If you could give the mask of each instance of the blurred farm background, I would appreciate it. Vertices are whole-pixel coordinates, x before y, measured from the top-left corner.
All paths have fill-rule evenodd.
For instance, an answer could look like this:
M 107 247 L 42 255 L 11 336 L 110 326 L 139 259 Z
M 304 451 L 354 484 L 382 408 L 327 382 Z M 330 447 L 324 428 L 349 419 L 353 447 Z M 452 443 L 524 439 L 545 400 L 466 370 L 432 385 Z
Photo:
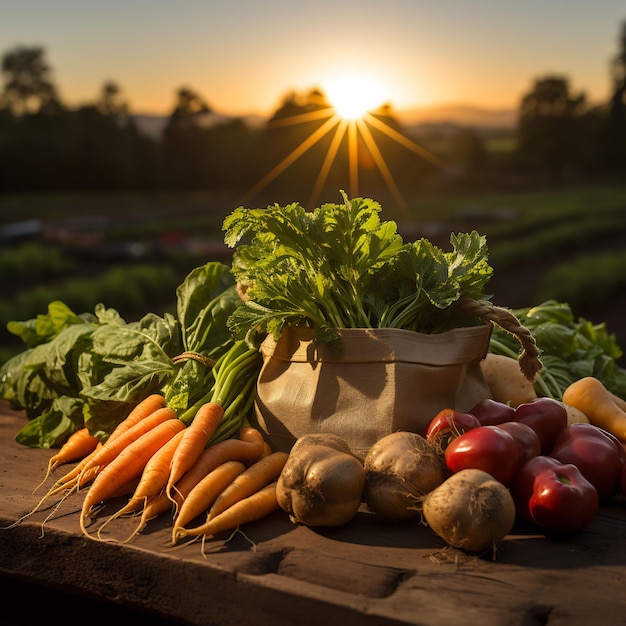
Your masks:
M 58 95 L 52 63 L 43 46 L 20 46 L 3 51 L 0 99 L 0 361 L 23 347 L 5 330 L 8 320 L 27 320 L 45 312 L 50 301 L 62 300 L 78 313 L 92 310 L 98 302 L 117 309 L 129 321 L 151 310 L 160 314 L 174 307 L 176 287 L 191 269 L 210 260 L 230 261 L 221 230 L 223 218 L 239 205 L 255 207 L 298 201 L 310 209 L 324 202 L 341 202 L 340 189 L 381 202 L 383 219 L 394 219 L 406 240 L 425 236 L 445 248 L 451 232 L 475 229 L 487 236 L 494 273 L 491 286 L 494 303 L 513 308 L 535 305 L 552 298 L 569 304 L 576 315 L 606 325 L 626 349 L 626 23 L 620 27 L 615 53 L 607 61 L 611 92 L 604 102 L 588 102 L 584 91 L 574 90 L 567 75 L 547 74 L 530 81 L 516 109 L 497 112 L 465 107 L 406 113 L 387 103 L 370 111 L 352 135 L 323 130 L 335 108 L 324 91 L 316 87 L 284 93 L 272 114 L 241 116 L 216 111 L 200 91 L 185 86 L 174 93 L 172 110 L 162 116 L 134 112 L 121 86 L 107 80 L 89 103 L 71 107 Z

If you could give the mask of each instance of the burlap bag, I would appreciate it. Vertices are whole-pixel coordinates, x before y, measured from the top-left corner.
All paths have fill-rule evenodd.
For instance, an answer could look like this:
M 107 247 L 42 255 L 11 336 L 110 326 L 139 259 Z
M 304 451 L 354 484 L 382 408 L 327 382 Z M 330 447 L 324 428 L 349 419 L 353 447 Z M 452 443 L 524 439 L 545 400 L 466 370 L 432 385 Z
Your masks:
M 424 334 L 398 329 L 343 329 L 338 347 L 313 341 L 312 331 L 288 326 L 276 341 L 269 335 L 260 347 L 264 362 L 258 379 L 255 412 L 257 424 L 273 450 L 288 451 L 299 436 L 311 433 L 333 433 L 345 438 L 355 455 L 363 458 L 373 443 L 389 433 L 401 430 L 423 433 L 430 420 L 441 410 L 450 407 L 465 412 L 490 395 L 479 364 L 487 354 L 494 316 L 500 318 L 498 323 L 518 337 L 524 349 L 521 365 L 536 374 L 536 348 L 530 335 L 508 311 L 483 303 L 469 303 L 469 307 L 475 306 L 477 314 L 487 320 L 483 325 L 456 329 L 440 334 Z

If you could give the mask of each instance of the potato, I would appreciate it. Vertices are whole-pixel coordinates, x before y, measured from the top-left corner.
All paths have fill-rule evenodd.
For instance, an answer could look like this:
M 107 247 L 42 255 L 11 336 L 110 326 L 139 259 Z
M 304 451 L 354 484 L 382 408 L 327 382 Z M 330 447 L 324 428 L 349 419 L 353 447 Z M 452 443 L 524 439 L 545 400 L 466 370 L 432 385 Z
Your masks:
M 440 448 L 431 444 L 421 435 L 410 432 L 398 431 L 382 438 L 370 448 L 364 462 L 366 482 L 364 496 L 365 502 L 373 512 L 389 520 L 399 521 L 419 515 L 422 500 L 425 495 L 443 482 L 447 476 L 443 454 Z
M 476 469 L 464 469 L 454 474 L 438 487 L 426 496 L 423 505 L 423 515 L 428 526 L 451 546 L 471 552 L 480 552 L 495 548 L 496 543 L 505 537 L 512 529 L 516 518 L 516 511 L 514 501 L 508 489 L 486 472 Z
M 590 423 L 589 419 L 586 414 L 579 409 L 571 405 L 561 402 L 566 410 L 567 414 L 568 425 L 575 423 Z
M 481 369 L 492 398 L 515 408 L 521 404 L 537 398 L 537 394 L 531 381 L 526 378 L 520 369 L 519 363 L 516 359 L 506 356 L 492 353 L 488 353 L 481 363 Z
M 277 481 L 277 497 L 280 507 L 289 514 L 291 521 L 309 526 L 338 526 L 350 522 L 358 511 L 362 500 L 365 481 L 365 473 L 362 463 L 349 452 L 349 447 L 345 444 L 347 452 L 332 445 L 343 447 L 333 436 L 329 445 L 317 442 L 325 440 L 316 435 L 293 446 L 286 463 Z

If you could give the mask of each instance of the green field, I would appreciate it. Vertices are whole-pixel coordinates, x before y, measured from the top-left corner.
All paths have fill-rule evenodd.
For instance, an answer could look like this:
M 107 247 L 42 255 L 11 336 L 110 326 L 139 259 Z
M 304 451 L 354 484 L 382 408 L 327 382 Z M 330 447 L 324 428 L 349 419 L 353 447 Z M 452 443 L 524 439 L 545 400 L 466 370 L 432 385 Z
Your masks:
M 244 203 L 235 193 L 198 193 L 175 195 L 83 195 L 79 194 L 0 196 L 0 227 L 5 235 L 7 226 L 19 223 L 34 229 L 20 237 L 4 238 L 0 245 L 0 283 L 3 289 L 0 299 L 0 343 L 6 356 L 16 345 L 5 329 L 8 319 L 28 320 L 44 310 L 49 301 L 60 298 L 79 312 L 92 309 L 99 301 L 130 318 L 152 311 L 160 313 L 173 307 L 175 287 L 192 268 L 209 260 L 228 261 L 228 251 L 223 244 L 221 225 L 224 217 L 240 204 L 254 207 L 305 199 L 258 198 Z M 597 323 L 605 322 L 622 347 L 626 347 L 626 228 L 626 188 L 602 186 L 513 193 L 483 193 L 479 195 L 425 194 L 404 198 L 404 206 L 392 198 L 375 198 L 383 204 L 382 218 L 395 220 L 406 240 L 426 237 L 445 248 L 451 232 L 477 230 L 487 237 L 494 274 L 491 285 L 494 303 L 512 308 L 534 305 L 550 297 L 570 304 L 576 314 Z M 340 202 L 340 193 L 334 198 L 322 198 L 320 202 Z

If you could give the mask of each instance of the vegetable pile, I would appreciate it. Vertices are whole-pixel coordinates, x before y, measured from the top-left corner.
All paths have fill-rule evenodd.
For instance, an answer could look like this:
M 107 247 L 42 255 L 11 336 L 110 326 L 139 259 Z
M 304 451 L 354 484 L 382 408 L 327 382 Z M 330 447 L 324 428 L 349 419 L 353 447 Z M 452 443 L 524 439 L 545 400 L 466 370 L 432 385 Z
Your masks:
M 626 496 L 626 450 L 619 438 L 596 422 L 594 412 L 587 422 L 570 422 L 564 403 L 548 397 L 539 397 L 514 407 L 492 400 L 480 403 L 467 414 L 447 408 L 433 419 L 425 435 L 427 441 L 441 450 L 448 472 L 453 476 L 469 469 L 483 471 L 509 490 L 518 519 L 550 531 L 573 532 L 582 530 L 592 522 L 601 503 L 617 496 Z M 591 385 L 592 390 L 604 389 L 604 412 L 612 405 L 615 419 L 626 418 L 626 414 L 616 404 L 607 405 L 608 392 L 597 379 L 582 379 L 566 389 L 565 397 L 575 385 Z
M 575 319 L 568 305 L 552 301 L 513 312 L 541 352 L 543 370 L 534 382 L 523 371 L 517 338 L 494 324 L 489 354 L 481 365 L 491 396 L 465 413 L 447 407 L 434 416 L 423 433 L 399 431 L 378 440 L 361 461 L 341 437 L 323 432 L 300 437 L 289 453 L 271 450 L 250 418 L 262 359 L 257 347 L 268 334 L 277 337 L 287 325 L 312 328 L 318 342 L 338 342 L 341 328 L 396 328 L 428 334 L 485 323 L 467 303 L 489 300 L 484 288 L 491 274 L 485 238 L 475 232 L 450 235 L 451 251 L 446 253 L 425 239 L 407 243 L 397 234 L 395 223 L 379 220 L 380 206 L 372 200 L 346 200 L 306 212 L 299 204 L 235 210 L 224 222 L 225 242 L 235 249 L 231 268 L 212 261 L 192 271 L 178 289 L 176 315 L 147 314 L 137 322 L 126 323 L 115 310 L 98 305 L 92 313 L 78 315 L 61 302 L 50 303 L 47 313 L 25 322 L 11 322 L 8 329 L 23 340 L 26 349 L 0 367 L 0 397 L 25 412 L 29 420 L 15 438 L 27 447 L 60 448 L 51 458 L 42 485 L 65 464 L 75 464 L 62 477 L 56 477 L 28 518 L 50 500 L 81 493 L 79 524 L 86 536 L 97 539 L 122 516 L 135 515 L 138 521 L 131 535 L 117 540 L 130 541 L 161 513 L 171 514 L 173 543 L 203 539 L 257 520 L 279 510 L 294 523 L 310 526 L 348 525 L 363 507 L 384 520 L 399 523 L 417 519 L 453 547 L 476 552 L 492 551 L 518 520 L 551 531 L 578 532 L 590 525 L 603 501 L 626 493 L 626 371 L 616 364 L 622 353 L 604 326 Z M 97 524 L 102 502 L 125 502 Z
M 98 304 L 93 314 L 76 315 L 63 302 L 51 302 L 47 314 L 25 322 L 10 322 L 9 329 L 23 340 L 27 348 L 0 368 L 0 391 L 3 399 L 25 412 L 29 420 L 16 437 L 17 442 L 33 447 L 60 448 L 52 457 L 42 485 L 61 464 L 77 462 L 64 476 L 56 479 L 29 516 L 54 497 L 62 499 L 78 491 L 85 492 L 79 522 L 84 533 L 90 537 L 89 521 L 102 503 L 123 495 L 131 497 L 125 505 L 102 526 L 127 513 L 141 514 L 136 533 L 141 531 L 149 520 L 162 512 L 183 510 L 186 517 L 176 520 L 174 539 L 194 534 L 183 526 L 193 502 L 206 497 L 207 476 L 226 463 L 235 463 L 257 476 L 255 481 L 243 475 L 248 487 L 229 497 L 228 505 L 236 504 L 275 481 L 284 460 L 270 454 L 260 432 L 248 424 L 248 415 L 255 398 L 255 386 L 261 363 L 260 353 L 231 335 L 226 321 L 241 301 L 229 267 L 213 261 L 193 270 L 177 289 L 177 315 L 158 316 L 150 312 L 137 322 L 126 323 L 116 311 Z M 224 523 L 225 499 L 212 514 L 212 529 Z M 270 459 L 275 463 L 270 473 L 263 469 Z M 273 500 L 273 508 L 279 508 L 272 493 L 265 506 Z

